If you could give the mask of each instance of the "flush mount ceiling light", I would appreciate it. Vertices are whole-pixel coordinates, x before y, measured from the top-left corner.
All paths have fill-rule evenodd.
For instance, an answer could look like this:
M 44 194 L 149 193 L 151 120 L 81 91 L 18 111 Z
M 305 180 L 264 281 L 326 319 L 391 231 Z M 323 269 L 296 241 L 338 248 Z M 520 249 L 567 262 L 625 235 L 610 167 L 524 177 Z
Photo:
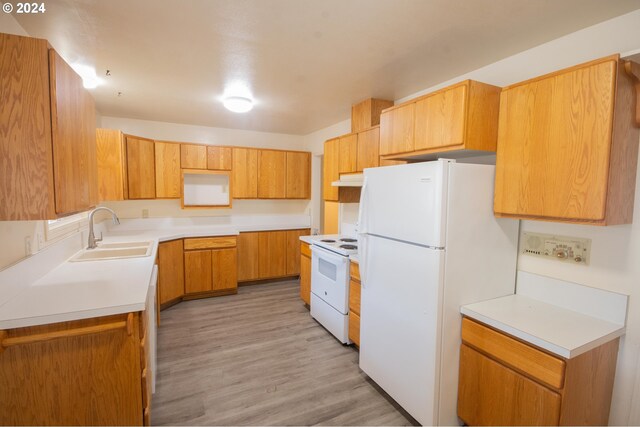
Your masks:
M 244 113 L 250 111 L 253 107 L 253 101 L 249 98 L 237 96 L 231 96 L 223 99 L 223 105 L 229 110 L 236 113 Z

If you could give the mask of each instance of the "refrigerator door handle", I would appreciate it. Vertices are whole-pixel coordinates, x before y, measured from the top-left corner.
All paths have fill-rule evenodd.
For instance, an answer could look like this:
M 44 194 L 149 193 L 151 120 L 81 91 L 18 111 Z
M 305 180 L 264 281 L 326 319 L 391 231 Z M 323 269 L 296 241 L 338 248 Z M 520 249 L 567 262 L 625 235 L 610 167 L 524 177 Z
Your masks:
M 367 193 L 368 181 L 366 175 L 363 181 L 363 185 L 361 191 L 361 196 L 358 217 L 358 242 L 360 250 L 359 253 L 359 266 L 361 282 L 361 287 L 366 288 L 365 280 L 366 274 L 366 261 L 367 255 L 366 251 L 367 243 L 367 230 L 366 223 L 367 207 L 366 209 L 367 201 Z
M 361 253 L 359 255 L 359 268 L 361 284 L 361 288 L 366 288 L 367 266 L 367 250 L 368 244 L 367 242 L 368 238 L 368 234 L 360 234 L 359 239 L 359 248 L 361 249 Z
M 358 233 L 359 235 L 363 234 L 367 232 L 366 225 L 365 217 L 366 213 L 367 191 L 368 184 L 367 183 L 367 177 L 365 176 L 363 181 L 363 185 L 361 189 L 361 195 L 359 207 L 358 218 Z

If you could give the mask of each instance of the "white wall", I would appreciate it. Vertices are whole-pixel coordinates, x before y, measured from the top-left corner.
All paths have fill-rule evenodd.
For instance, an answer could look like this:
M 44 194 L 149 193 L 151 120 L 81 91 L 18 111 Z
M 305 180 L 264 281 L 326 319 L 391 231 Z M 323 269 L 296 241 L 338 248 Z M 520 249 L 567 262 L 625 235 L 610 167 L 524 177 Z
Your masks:
M 523 255 L 518 256 L 518 269 L 630 295 L 630 299 L 626 334 L 621 343 L 610 418 L 610 425 L 640 425 L 640 326 L 640 251 L 640 177 L 639 173 L 636 186 L 634 223 L 630 225 L 602 227 L 531 221 L 522 221 L 522 231 L 534 231 L 544 233 L 592 238 L 592 257 L 590 266 L 579 266 Z M 396 101 L 397 104 L 465 79 L 473 79 L 501 87 L 549 72 L 615 53 L 621 53 L 625 56 L 640 52 L 640 10 L 576 32 L 468 73 L 448 80 Z M 321 140 L 349 132 L 342 122 L 307 137 L 307 147 L 315 152 L 321 151 Z

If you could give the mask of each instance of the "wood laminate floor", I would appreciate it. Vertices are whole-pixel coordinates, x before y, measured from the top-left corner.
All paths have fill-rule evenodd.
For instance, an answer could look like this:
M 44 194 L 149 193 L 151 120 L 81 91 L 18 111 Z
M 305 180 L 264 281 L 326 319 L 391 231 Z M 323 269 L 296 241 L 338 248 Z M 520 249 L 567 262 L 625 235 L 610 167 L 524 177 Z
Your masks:
M 158 425 L 410 425 L 414 422 L 379 390 L 358 367 L 358 352 L 351 347 L 342 345 L 312 319 L 298 296 L 298 282 L 289 282 L 242 287 L 236 295 L 183 302 L 161 312 L 161 326 L 158 331 L 158 367 L 156 391 L 152 403 L 152 424 Z

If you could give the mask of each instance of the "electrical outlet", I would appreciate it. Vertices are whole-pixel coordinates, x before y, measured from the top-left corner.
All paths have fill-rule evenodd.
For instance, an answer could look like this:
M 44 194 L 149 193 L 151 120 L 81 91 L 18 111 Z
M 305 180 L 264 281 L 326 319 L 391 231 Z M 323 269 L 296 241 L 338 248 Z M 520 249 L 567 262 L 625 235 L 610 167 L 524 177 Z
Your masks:
M 142 209 L 142 218 L 148 218 L 149 216 L 149 210 L 147 209 Z
M 591 239 L 584 238 L 543 234 L 538 233 L 524 232 L 521 241 L 521 253 L 523 254 L 577 264 L 588 265 L 589 263 L 591 248 Z

